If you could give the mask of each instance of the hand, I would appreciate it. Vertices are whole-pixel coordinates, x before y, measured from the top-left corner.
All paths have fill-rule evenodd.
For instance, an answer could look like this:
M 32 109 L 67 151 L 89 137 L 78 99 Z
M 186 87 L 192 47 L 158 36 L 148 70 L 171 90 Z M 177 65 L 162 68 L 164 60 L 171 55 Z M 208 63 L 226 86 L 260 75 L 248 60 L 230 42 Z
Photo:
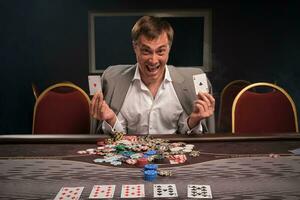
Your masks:
M 99 120 L 103 120 L 110 124 L 112 126 L 115 124 L 116 120 L 116 116 L 112 109 L 109 107 L 103 98 L 103 96 L 102 92 L 97 92 L 93 97 L 91 101 L 90 108 L 90 115 L 94 118 L 98 119 Z
M 215 108 L 215 100 L 212 95 L 211 95 L 208 93 L 201 93 L 199 92 L 197 96 L 198 98 L 194 103 L 193 111 L 189 117 L 188 122 L 189 127 L 192 128 L 199 124 L 199 123 L 202 119 L 207 118 L 213 115 Z

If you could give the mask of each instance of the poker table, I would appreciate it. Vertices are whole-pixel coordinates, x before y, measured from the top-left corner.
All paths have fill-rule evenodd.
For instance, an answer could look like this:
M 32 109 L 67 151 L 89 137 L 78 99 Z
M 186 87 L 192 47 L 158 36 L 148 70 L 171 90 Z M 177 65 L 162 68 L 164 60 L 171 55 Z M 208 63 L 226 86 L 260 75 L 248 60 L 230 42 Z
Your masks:
M 159 176 L 152 182 L 144 180 L 142 169 L 137 167 L 126 164 L 115 166 L 92 162 L 98 155 L 81 155 L 76 152 L 90 148 L 96 148 L 97 141 L 105 139 L 109 136 L 102 135 L 0 135 L 0 199 L 54 199 L 61 187 L 85 187 L 80 199 L 87 199 L 94 185 L 103 185 L 110 184 L 117 185 L 113 199 L 120 199 L 121 188 L 122 184 L 145 184 L 145 199 L 153 199 L 153 184 L 175 184 L 178 192 L 178 197 L 172 199 L 187 199 L 187 184 L 210 185 L 212 192 L 213 199 L 300 199 L 300 156 L 293 154 L 290 150 L 300 148 L 300 133 L 281 133 L 269 135 L 261 135 L 253 134 L 245 135 L 220 133 L 196 136 L 192 135 L 168 135 L 152 136 L 169 140 L 171 142 L 182 142 L 194 144 L 194 148 L 200 152 L 199 157 L 189 157 L 185 163 L 173 165 L 166 163 L 159 163 L 158 168 L 172 171 L 172 176 Z

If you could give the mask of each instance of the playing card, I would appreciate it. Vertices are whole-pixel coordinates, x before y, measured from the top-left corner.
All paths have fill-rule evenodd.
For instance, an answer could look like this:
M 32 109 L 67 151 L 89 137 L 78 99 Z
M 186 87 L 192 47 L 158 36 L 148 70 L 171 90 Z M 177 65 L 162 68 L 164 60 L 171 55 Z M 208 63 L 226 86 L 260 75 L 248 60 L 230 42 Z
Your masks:
M 115 190 L 115 185 L 94 185 L 94 186 L 89 196 L 89 199 L 98 199 L 102 198 L 100 199 L 109 198 L 113 198 Z
M 145 195 L 144 184 L 140 184 L 130 185 L 124 184 L 126 185 L 122 185 L 121 198 L 134 198 L 145 197 Z
M 290 150 L 288 151 L 291 152 L 296 155 L 300 155 L 300 148 L 296 148 L 298 149 Z
M 197 94 L 200 92 L 209 92 L 207 80 L 206 74 L 204 73 L 201 74 L 193 75 L 193 79 L 196 93 Z
M 89 77 L 88 75 L 89 87 L 90 95 L 94 95 L 96 92 L 101 91 L 102 91 L 101 86 L 101 77 L 98 75 L 90 75 Z
M 84 188 L 85 187 L 62 187 L 58 193 L 57 194 L 54 200 L 77 200 L 79 199 Z
M 199 198 L 204 199 L 204 198 L 208 199 L 212 199 L 212 195 L 210 186 L 208 185 L 189 185 L 187 186 L 188 194 L 188 198 Z
M 178 197 L 177 190 L 175 184 L 154 184 L 153 187 L 154 194 L 154 198 L 169 197 Z

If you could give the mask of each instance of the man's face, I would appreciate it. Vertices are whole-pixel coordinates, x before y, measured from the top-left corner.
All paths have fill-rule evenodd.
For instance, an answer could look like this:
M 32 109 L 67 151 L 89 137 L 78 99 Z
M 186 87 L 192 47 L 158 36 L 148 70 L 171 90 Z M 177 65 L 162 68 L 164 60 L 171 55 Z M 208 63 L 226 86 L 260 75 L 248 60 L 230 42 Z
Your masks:
M 146 37 L 142 35 L 139 39 L 134 45 L 134 49 L 139 67 L 140 72 L 142 80 L 147 83 L 155 82 L 156 81 L 160 81 L 164 75 L 165 66 L 168 60 L 170 48 L 168 38 L 166 33 L 162 33 L 159 37 L 152 40 L 147 39 Z

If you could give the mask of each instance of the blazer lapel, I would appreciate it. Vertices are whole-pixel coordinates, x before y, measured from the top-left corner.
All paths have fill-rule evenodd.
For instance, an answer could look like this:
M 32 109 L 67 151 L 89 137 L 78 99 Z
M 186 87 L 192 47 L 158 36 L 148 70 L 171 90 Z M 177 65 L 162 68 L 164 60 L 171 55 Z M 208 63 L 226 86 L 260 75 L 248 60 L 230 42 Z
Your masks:
M 135 72 L 136 66 L 135 64 L 134 66 L 123 72 L 120 76 L 116 82 L 112 96 L 111 103 L 111 107 L 116 114 L 118 114 L 122 106 L 128 90 L 129 88 Z
M 180 102 L 183 108 L 188 115 L 192 113 L 193 107 L 193 101 L 190 99 L 195 99 L 190 95 L 195 95 L 190 92 L 190 90 L 187 84 L 185 83 L 184 78 L 181 74 L 176 71 L 175 67 L 171 66 L 168 66 L 168 67 L 175 91 Z M 186 98 L 186 96 L 190 96 L 192 98 Z

